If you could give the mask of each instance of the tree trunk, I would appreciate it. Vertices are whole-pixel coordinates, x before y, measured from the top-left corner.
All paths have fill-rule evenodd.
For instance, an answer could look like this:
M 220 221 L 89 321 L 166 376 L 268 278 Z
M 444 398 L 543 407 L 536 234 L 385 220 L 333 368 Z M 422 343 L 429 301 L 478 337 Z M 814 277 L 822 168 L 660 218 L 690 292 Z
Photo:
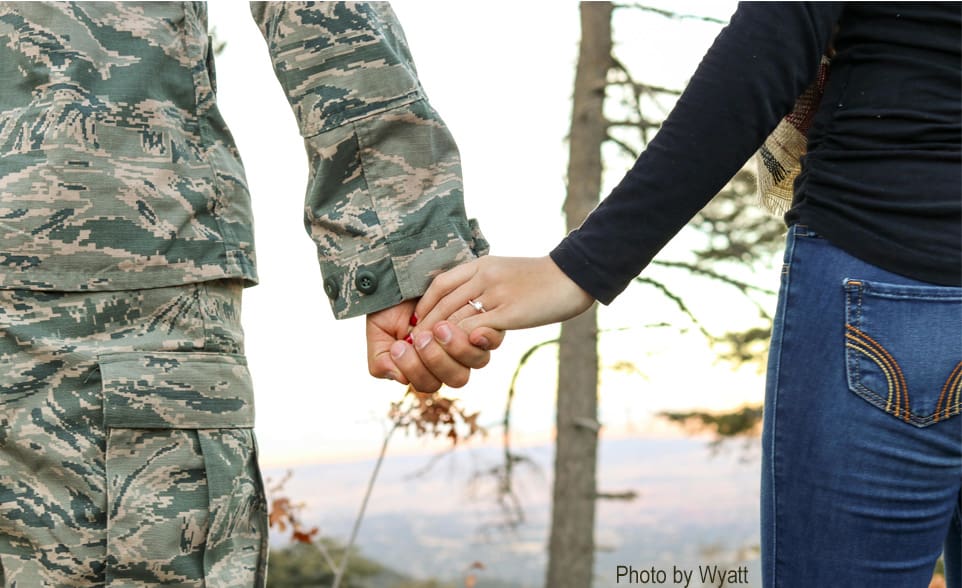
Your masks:
M 586 588 L 591 586 L 593 576 L 597 446 L 597 395 L 598 371 L 596 305 L 587 312 L 563 324 L 560 341 L 553 502 L 546 586 L 553 588 Z M 612 65 L 610 23 L 612 8 L 611 2 L 582 2 L 580 6 L 582 36 L 576 73 L 570 139 L 567 194 L 564 206 L 568 231 L 577 228 L 598 202 L 602 173 L 601 146 L 606 137 L 606 126 L 603 111 L 607 73 Z

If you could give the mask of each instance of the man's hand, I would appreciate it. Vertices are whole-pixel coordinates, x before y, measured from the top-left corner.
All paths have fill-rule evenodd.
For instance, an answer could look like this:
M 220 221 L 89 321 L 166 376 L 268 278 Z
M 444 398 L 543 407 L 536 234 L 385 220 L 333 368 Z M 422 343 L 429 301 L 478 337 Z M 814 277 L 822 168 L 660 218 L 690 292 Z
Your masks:
M 467 383 L 472 368 L 476 369 L 485 366 L 490 358 L 490 351 L 498 347 L 503 339 L 504 333 L 485 329 L 484 348 L 472 344 L 464 330 L 448 321 L 438 322 L 431 330 L 418 333 L 413 340 L 413 344 L 404 340 L 409 334 L 413 323 L 412 318 L 417 300 L 411 300 L 366 316 L 366 326 L 369 372 L 373 377 L 393 379 L 403 384 L 411 384 L 420 392 L 436 392 L 442 384 L 457 388 Z

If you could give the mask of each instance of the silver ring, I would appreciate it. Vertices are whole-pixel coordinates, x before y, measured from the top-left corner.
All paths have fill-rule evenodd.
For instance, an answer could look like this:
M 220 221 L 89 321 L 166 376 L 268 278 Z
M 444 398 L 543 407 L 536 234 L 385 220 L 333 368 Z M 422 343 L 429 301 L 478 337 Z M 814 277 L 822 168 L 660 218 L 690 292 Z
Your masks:
M 486 312 L 484 307 L 480 300 L 473 299 L 469 299 L 467 303 L 471 306 L 477 311 L 481 313 Z

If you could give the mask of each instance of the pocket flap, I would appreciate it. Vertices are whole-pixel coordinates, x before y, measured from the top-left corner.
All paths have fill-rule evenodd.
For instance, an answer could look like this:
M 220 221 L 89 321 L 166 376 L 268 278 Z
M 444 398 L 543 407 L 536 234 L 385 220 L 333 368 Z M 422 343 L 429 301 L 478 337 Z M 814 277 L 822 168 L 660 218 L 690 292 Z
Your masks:
M 102 355 L 99 360 L 104 398 L 105 426 L 120 428 L 202 429 L 209 428 L 248 428 L 254 425 L 254 409 L 252 384 L 245 358 L 240 355 L 206 352 L 128 352 Z

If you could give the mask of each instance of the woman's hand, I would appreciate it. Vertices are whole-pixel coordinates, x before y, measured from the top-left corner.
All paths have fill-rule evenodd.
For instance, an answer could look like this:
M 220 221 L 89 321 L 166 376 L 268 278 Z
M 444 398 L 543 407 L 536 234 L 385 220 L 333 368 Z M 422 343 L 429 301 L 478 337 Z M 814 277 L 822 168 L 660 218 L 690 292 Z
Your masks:
M 486 256 L 454 268 L 436 277 L 427 291 L 418 303 L 415 311 L 420 320 L 415 332 L 430 328 L 443 319 L 458 325 L 470 334 L 470 341 L 475 344 L 481 343 L 493 331 L 528 328 L 566 320 L 584 312 L 595 300 L 560 270 L 550 257 L 530 258 Z M 477 311 L 468 301 L 482 304 L 484 312 Z

